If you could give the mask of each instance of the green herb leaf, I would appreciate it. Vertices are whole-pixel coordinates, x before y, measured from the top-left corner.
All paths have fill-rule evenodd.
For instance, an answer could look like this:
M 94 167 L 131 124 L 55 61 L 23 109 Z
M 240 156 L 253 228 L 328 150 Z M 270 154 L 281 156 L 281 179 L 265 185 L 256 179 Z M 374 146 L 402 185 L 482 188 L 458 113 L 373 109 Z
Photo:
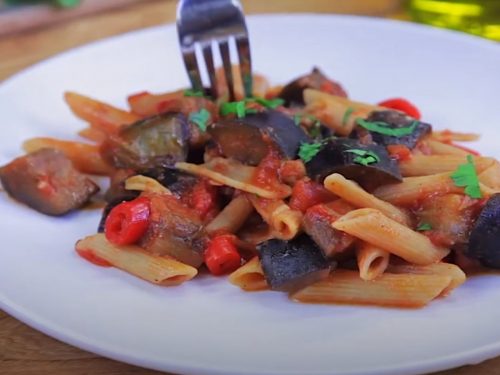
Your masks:
M 479 180 L 477 174 L 472 155 L 467 155 L 467 163 L 465 164 L 459 165 L 457 169 L 450 175 L 456 186 L 465 188 L 464 193 L 473 198 L 482 198 L 482 195 L 479 184 Z
M 348 123 L 347 122 L 354 111 L 354 109 L 353 107 L 349 107 L 345 112 L 342 119 L 342 126 L 344 126 Z
M 303 116 L 299 114 L 295 114 L 293 118 L 295 125 L 297 125 L 297 126 L 301 124 L 302 117 Z
M 321 133 L 321 123 L 318 121 L 316 121 L 309 130 L 309 134 L 312 138 L 316 138 L 320 137 Z
M 348 149 L 350 150 L 346 150 L 343 152 L 351 153 L 357 155 L 353 160 L 354 163 L 366 166 L 373 164 L 374 164 L 380 161 L 380 158 L 375 152 L 367 150 L 357 149 Z
M 312 143 L 301 143 L 298 154 L 301 159 L 306 163 L 312 160 L 321 150 L 324 144 L 324 142 L 314 142 Z
M 391 128 L 389 124 L 385 122 L 381 121 L 372 122 L 364 119 L 358 118 L 356 121 L 357 124 L 370 131 L 378 133 L 389 136 L 400 137 L 412 134 L 416 128 L 418 126 L 419 122 L 415 120 L 409 126 L 400 128 Z
M 432 230 L 432 228 L 431 224 L 427 223 L 422 223 L 417 227 L 417 231 L 425 231 Z
M 203 108 L 199 111 L 190 113 L 189 118 L 189 120 L 197 125 L 202 132 L 205 132 L 207 128 L 207 123 L 210 118 L 211 115 L 209 111 L 204 108 Z
M 274 109 L 278 107 L 283 105 L 285 102 L 283 99 L 279 98 L 268 99 L 257 97 L 255 98 L 250 98 L 246 100 L 251 101 L 255 101 L 263 106 L 267 108 Z
M 184 89 L 183 95 L 186 97 L 204 97 L 204 93 L 202 91 L 190 89 L 186 89 L 185 91 Z
M 246 112 L 246 105 L 245 101 L 239 101 L 237 102 L 226 102 L 221 104 L 220 109 L 220 113 L 222 116 L 226 116 L 230 114 L 237 114 L 235 115 L 239 118 L 243 118 L 245 116 Z

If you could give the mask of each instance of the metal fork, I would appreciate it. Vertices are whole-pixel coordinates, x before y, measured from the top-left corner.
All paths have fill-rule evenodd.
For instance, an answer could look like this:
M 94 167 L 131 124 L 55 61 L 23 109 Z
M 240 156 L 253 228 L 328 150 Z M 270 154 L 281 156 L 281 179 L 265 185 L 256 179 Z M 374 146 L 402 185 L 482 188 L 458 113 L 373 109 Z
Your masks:
M 245 96 L 249 98 L 252 94 L 252 74 L 250 48 L 247 28 L 241 5 L 238 0 L 180 0 L 177 10 L 177 28 L 182 55 L 193 90 L 203 90 L 203 84 L 195 52 L 197 43 L 201 48 L 203 54 L 213 96 L 218 98 L 216 76 L 212 48 L 213 44 L 218 45 L 228 88 L 229 100 L 234 102 L 235 98 L 234 82 L 230 54 L 229 41 L 234 38 L 236 46 Z

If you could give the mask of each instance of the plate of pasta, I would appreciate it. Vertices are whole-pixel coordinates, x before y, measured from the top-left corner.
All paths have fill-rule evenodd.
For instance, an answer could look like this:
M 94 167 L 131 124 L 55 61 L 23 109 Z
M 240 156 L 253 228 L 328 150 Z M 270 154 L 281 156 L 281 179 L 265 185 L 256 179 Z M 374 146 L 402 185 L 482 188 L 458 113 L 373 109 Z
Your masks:
M 172 25 L 125 34 L 64 53 L 16 75 L 0 85 L 0 108 L 4 117 L 4 136 L 0 141 L 0 217 L 5 226 L 0 261 L 0 308 L 37 329 L 68 343 L 117 360 L 164 371 L 195 374 L 420 374 L 478 362 L 500 354 L 500 330 L 496 323 L 500 310 L 500 167 L 495 125 L 500 123 L 496 91 L 499 86 L 500 46 L 470 36 L 398 22 L 345 16 L 281 15 L 248 17 L 254 62 L 253 95 L 245 98 L 237 67 L 235 98 L 230 100 L 221 70 L 217 86 L 200 90 L 189 89 Z

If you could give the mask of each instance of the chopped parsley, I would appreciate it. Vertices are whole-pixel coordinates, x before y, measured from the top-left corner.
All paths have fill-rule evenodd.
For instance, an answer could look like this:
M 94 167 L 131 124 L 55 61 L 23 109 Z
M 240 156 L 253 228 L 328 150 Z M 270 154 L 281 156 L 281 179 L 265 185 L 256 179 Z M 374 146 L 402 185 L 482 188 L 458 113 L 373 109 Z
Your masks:
M 432 230 L 432 228 L 431 224 L 427 223 L 422 223 L 416 228 L 418 232 L 419 231 L 427 231 Z
M 456 186 L 465 188 L 464 193 L 472 198 L 482 198 L 482 194 L 480 189 L 479 182 L 476 169 L 474 164 L 472 155 L 467 155 L 467 163 L 459 165 L 457 169 L 450 176 Z
M 204 97 L 204 93 L 201 91 L 200 90 L 186 89 L 183 94 L 184 94 L 185 97 Z
M 257 97 L 253 98 L 246 99 L 249 101 L 255 101 L 263 106 L 267 108 L 274 109 L 278 107 L 283 105 L 285 102 L 283 99 L 279 98 L 268 99 Z
M 238 118 L 242 118 L 245 117 L 246 113 L 246 105 L 245 101 L 238 101 L 236 102 L 226 102 L 221 104 L 220 109 L 220 113 L 222 116 L 226 116 L 230 114 L 235 114 Z
M 353 160 L 354 163 L 366 166 L 373 164 L 374 164 L 380 161 L 380 158 L 375 152 L 367 150 L 357 149 L 351 149 L 343 151 L 345 152 L 354 154 L 356 156 Z
M 345 112 L 342 119 L 342 126 L 345 126 L 347 123 L 350 117 L 354 111 L 354 109 L 353 107 L 349 107 Z
M 189 116 L 189 120 L 197 125 L 199 129 L 203 132 L 205 132 L 207 128 L 207 123 L 210 118 L 211 115 L 209 111 L 204 108 L 203 108 L 197 112 L 191 112 Z
M 298 154 L 300 158 L 301 159 L 306 163 L 312 160 L 321 150 L 324 144 L 323 142 L 315 142 L 311 143 L 301 143 Z
M 392 128 L 388 123 L 381 121 L 372 122 L 364 119 L 359 118 L 355 120 L 357 124 L 370 131 L 378 133 L 385 135 L 396 137 L 400 137 L 409 135 L 413 133 L 416 128 L 419 124 L 419 121 L 415 120 L 410 125 L 406 127 L 396 128 Z
M 320 121 L 316 120 L 312 126 L 309 130 L 309 135 L 313 138 L 317 138 L 321 136 L 321 125 Z

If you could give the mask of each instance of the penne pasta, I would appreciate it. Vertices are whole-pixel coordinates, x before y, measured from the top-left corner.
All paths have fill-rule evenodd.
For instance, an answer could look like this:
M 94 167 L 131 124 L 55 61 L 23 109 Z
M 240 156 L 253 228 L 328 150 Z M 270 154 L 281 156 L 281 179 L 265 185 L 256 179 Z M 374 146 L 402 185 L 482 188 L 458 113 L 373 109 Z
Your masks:
M 320 281 L 294 293 L 290 297 L 296 301 L 310 303 L 333 303 L 375 305 L 412 308 L 423 307 L 441 294 L 450 283 L 451 276 L 444 275 L 412 274 L 391 274 L 385 273 L 375 280 L 369 281 L 362 280 L 357 271 L 336 270 L 325 280 Z
M 29 153 L 45 148 L 52 148 L 62 151 L 72 162 L 75 168 L 84 173 L 100 175 L 108 175 L 113 171 L 112 167 L 105 163 L 100 154 L 98 146 L 80 142 L 70 141 L 65 141 L 52 138 L 41 137 L 39 138 L 33 138 L 28 140 L 23 143 L 23 149 Z
M 247 197 L 257 212 L 261 215 L 263 220 L 268 223 L 275 237 L 280 239 L 287 240 L 291 239 L 297 235 L 301 229 L 302 215 L 300 211 L 291 209 L 283 200 L 269 200 L 256 197 L 249 194 Z
M 99 143 L 103 142 L 106 138 L 106 134 L 100 130 L 94 127 L 88 127 L 79 131 L 78 134 L 80 136 L 94 142 Z
M 470 154 L 470 153 L 461 148 L 455 147 L 449 144 L 437 141 L 432 139 L 426 140 L 426 144 L 429 149 L 433 154 L 438 155 L 452 155 L 465 156 Z
M 281 184 L 271 187 L 262 187 L 256 184 L 253 180 L 256 168 L 242 164 L 236 161 L 217 157 L 212 159 L 208 162 L 200 165 L 183 162 L 176 163 L 175 168 L 197 175 L 205 177 L 219 184 L 229 186 L 240 190 L 246 192 L 258 195 L 260 197 L 270 199 L 280 199 L 285 198 L 291 194 L 291 189 L 288 185 Z
M 466 280 L 466 275 L 457 265 L 443 262 L 436 263 L 425 266 L 407 265 L 390 265 L 387 271 L 394 274 L 414 274 L 437 275 L 450 276 L 450 284 L 442 291 L 441 296 L 446 296 L 454 289 L 463 284 Z
M 451 177 L 451 173 L 447 172 L 428 176 L 410 177 L 404 178 L 402 183 L 385 185 L 378 188 L 372 193 L 378 198 L 396 205 L 406 206 L 413 205 L 432 195 L 439 195 L 451 193 L 457 193 L 464 194 L 464 188 L 456 186 Z M 487 198 L 498 191 L 483 184 L 480 179 L 479 186 L 482 194 Z
M 337 220 L 331 225 L 338 230 L 343 231 L 368 243 L 378 247 L 402 258 L 409 262 L 421 265 L 427 265 L 439 261 L 449 253 L 448 249 L 440 248 L 436 246 L 423 234 L 416 232 L 401 224 L 383 215 L 380 211 L 368 208 L 364 208 L 349 212 Z
M 232 199 L 230 203 L 226 205 L 222 211 L 204 228 L 209 233 L 213 233 L 218 231 L 222 231 L 232 233 L 236 233 L 242 226 L 249 216 L 253 211 L 253 206 L 245 195 L 241 194 Z
M 431 138 L 437 141 L 442 142 L 448 142 L 452 141 L 465 142 L 476 141 L 480 139 L 480 135 L 475 133 L 463 133 L 454 131 L 446 130 L 441 131 L 433 131 L 431 134 Z
M 150 282 L 166 286 L 178 285 L 195 277 L 197 273 L 196 268 L 190 266 L 182 263 L 168 256 L 159 256 L 148 253 L 139 247 L 131 245 L 127 246 L 117 246 L 110 243 L 106 238 L 104 234 L 101 233 L 86 237 L 76 243 L 76 250 L 81 256 L 90 258 L 103 260 L 113 266 Z
M 402 175 L 406 177 L 413 176 L 424 176 L 437 174 L 445 172 L 452 172 L 460 165 L 466 162 L 465 156 L 457 155 L 413 155 L 409 160 L 400 161 L 399 166 Z M 474 162 L 477 172 L 480 173 L 494 164 L 495 160 L 491 158 L 483 157 L 474 157 Z
M 65 100 L 74 114 L 78 117 L 90 123 L 92 127 L 95 127 L 107 133 L 115 133 L 124 125 L 128 125 L 137 121 L 141 118 L 134 114 L 114 107 L 110 105 L 88 97 L 72 92 L 66 92 L 64 95 Z
M 328 176 L 324 181 L 325 188 L 356 207 L 363 208 L 371 208 L 379 210 L 385 215 L 393 219 L 402 224 L 407 225 L 411 222 L 406 212 L 390 203 L 386 202 L 367 192 L 356 183 L 343 177 L 341 174 L 335 173 Z
M 125 190 L 135 190 L 148 192 L 152 193 L 165 194 L 171 195 L 172 194 L 170 190 L 161 184 L 156 180 L 152 178 L 146 176 L 140 175 L 135 175 L 130 177 L 125 180 Z
M 494 190 L 500 190 L 500 164 L 498 161 L 494 161 L 493 164 L 478 174 L 479 181 L 487 187 Z
M 263 272 L 258 256 L 256 256 L 232 273 L 230 275 L 228 279 L 230 283 L 237 286 L 246 291 L 257 291 L 269 289 L 268 285 Z
M 345 136 L 349 135 L 353 129 L 357 118 L 364 118 L 368 116 L 371 111 L 378 110 L 383 110 L 383 108 L 363 103 L 353 101 L 339 96 L 335 96 L 318 90 L 310 89 L 304 90 L 305 111 L 313 115 L 317 118 L 324 124 L 340 135 Z
M 375 279 L 384 273 L 388 266 L 389 262 L 390 254 L 386 251 L 366 242 L 362 242 L 356 250 L 357 262 L 361 279 L 368 281 Z

